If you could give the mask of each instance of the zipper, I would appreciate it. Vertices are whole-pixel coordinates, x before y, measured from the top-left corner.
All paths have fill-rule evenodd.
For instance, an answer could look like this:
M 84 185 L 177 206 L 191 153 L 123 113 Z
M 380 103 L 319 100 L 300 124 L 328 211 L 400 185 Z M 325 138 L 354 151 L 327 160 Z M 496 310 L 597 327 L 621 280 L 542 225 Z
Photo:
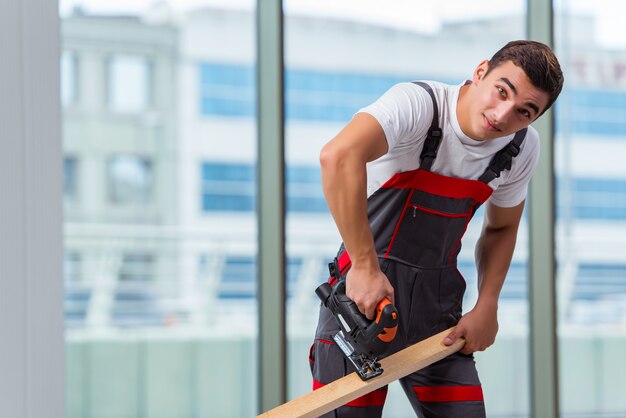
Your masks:
M 444 217 L 451 218 L 466 218 L 470 216 L 471 212 L 464 213 L 458 214 L 444 212 L 431 209 L 421 206 L 413 204 L 408 205 L 413 208 L 413 218 L 417 217 L 418 211 L 432 214 Z

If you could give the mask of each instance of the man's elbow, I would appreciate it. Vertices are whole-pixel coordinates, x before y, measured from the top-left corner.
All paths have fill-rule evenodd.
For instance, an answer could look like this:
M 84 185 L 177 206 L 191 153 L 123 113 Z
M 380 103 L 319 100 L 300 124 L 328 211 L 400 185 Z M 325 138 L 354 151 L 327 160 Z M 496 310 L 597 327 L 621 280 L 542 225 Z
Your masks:
M 515 240 L 518 234 L 519 224 L 510 223 L 512 224 L 490 225 L 485 225 L 482 232 L 482 236 L 505 237 L 509 237 Z
M 319 155 L 320 167 L 323 169 L 329 166 L 332 162 L 334 158 L 334 152 L 332 148 L 329 143 L 325 145 L 324 145 L 321 150 Z
M 331 170 L 335 170 L 339 168 L 345 164 L 348 157 L 348 152 L 341 147 L 332 141 L 322 147 L 319 157 L 320 165 L 322 171 L 327 172 Z
M 510 221 L 512 222 L 498 222 L 500 223 L 486 222 L 484 225 L 484 229 L 491 232 L 500 232 L 507 231 L 509 232 L 517 230 L 519 226 L 519 222 Z

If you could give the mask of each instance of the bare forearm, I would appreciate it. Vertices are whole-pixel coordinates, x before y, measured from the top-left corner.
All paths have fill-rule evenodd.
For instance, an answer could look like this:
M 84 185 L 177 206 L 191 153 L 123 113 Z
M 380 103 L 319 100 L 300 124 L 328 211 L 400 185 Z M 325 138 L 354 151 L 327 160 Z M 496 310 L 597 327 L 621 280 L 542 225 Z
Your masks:
M 509 226 L 501 228 L 493 228 L 485 227 L 477 244 L 475 253 L 478 272 L 478 282 L 479 296 L 477 304 L 489 304 L 493 306 L 497 306 L 498 299 L 506 276 L 509 268 L 516 242 L 517 230 L 517 226 Z
M 353 268 L 357 266 L 367 269 L 379 269 L 372 235 L 367 216 L 367 195 L 366 190 L 367 184 L 366 163 L 374 160 L 387 152 L 387 144 L 383 130 L 378 122 L 373 116 L 363 113 L 358 113 L 335 138 L 323 147 L 320 156 L 322 180 L 322 186 L 328 206 L 352 260 Z
M 353 263 L 367 267 L 377 265 L 377 261 L 374 242 L 367 215 L 366 175 L 365 164 L 356 157 L 347 155 L 321 158 L 322 170 L 322 186 L 327 203 Z

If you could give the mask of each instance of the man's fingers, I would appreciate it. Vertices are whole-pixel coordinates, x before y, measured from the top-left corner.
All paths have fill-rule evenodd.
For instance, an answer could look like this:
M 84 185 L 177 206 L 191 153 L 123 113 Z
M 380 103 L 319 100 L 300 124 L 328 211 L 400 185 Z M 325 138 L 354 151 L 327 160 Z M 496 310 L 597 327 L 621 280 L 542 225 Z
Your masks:
M 448 346 L 452 345 L 458 338 L 458 337 L 455 332 L 451 332 L 449 335 L 444 338 L 444 344 Z
M 366 301 L 361 301 L 357 302 L 355 301 L 359 310 L 362 314 L 366 316 L 367 319 L 372 320 L 375 318 L 375 311 L 376 305 L 370 303 Z
M 365 299 L 361 300 L 353 299 L 361 313 L 366 316 L 366 318 L 370 320 L 374 320 L 376 316 L 376 310 L 380 302 L 386 297 L 390 299 L 393 305 L 393 294 L 390 294 L 391 297 L 387 296 L 383 296 L 378 300 L 372 299 L 372 295 L 368 295 Z
M 395 296 L 393 287 L 391 287 L 389 293 L 387 297 L 395 307 Z
M 450 346 L 451 345 L 459 338 L 464 336 L 464 331 L 457 326 L 456 328 L 445 337 L 443 342 L 446 346 Z
M 380 301 L 373 301 L 368 307 L 367 313 L 366 316 L 369 320 L 374 320 L 376 317 L 376 310 L 378 306 L 379 302 Z

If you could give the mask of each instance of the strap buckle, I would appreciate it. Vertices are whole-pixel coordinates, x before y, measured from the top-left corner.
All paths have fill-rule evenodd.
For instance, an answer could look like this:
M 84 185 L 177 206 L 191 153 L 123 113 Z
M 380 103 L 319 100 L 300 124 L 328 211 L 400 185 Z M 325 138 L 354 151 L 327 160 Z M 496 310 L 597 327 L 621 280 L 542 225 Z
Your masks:
M 431 127 L 428 132 L 428 136 L 430 136 L 436 139 L 437 139 L 441 138 L 442 134 L 442 130 L 438 127 Z
M 420 156 L 421 160 L 427 159 L 428 158 L 432 159 L 436 158 L 442 132 L 441 128 L 435 128 L 431 127 L 428 132 L 424 147 Z
M 510 151 L 511 156 L 514 157 L 515 157 L 519 154 L 520 150 L 521 149 L 519 145 L 512 141 L 513 142 L 510 142 L 507 148 L 509 148 L 508 151 Z
M 339 279 L 340 275 L 340 271 L 338 259 L 336 256 L 333 261 L 330 263 L 328 265 L 330 277 L 337 279 Z

